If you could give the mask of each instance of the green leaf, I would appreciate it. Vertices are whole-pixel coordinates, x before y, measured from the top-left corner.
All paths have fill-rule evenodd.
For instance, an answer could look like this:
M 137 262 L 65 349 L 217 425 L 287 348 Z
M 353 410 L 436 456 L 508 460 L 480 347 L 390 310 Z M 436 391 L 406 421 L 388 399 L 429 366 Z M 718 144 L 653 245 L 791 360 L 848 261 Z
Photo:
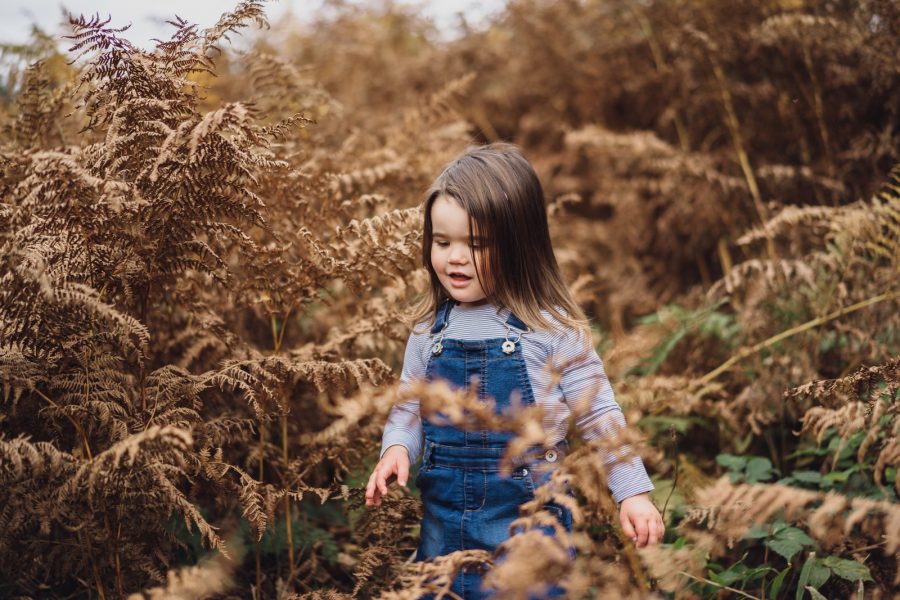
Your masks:
M 757 524 L 752 526 L 743 534 L 742 539 L 755 539 L 768 538 L 771 532 L 770 527 L 764 524 Z
M 766 541 L 766 545 L 775 552 L 785 558 L 785 560 L 790 561 L 795 554 L 801 550 L 802 550 L 803 546 L 795 541 L 784 539 L 772 539 Z
M 736 483 L 745 479 L 745 470 L 748 464 L 747 457 L 724 453 L 717 455 L 716 460 L 718 464 L 728 469 L 729 478 L 732 483 Z
M 660 367 L 666 360 L 672 350 L 685 336 L 690 330 L 682 326 L 668 337 L 658 346 L 654 348 L 653 355 L 642 363 L 636 370 L 638 374 L 647 376 L 655 374 Z
M 808 585 L 811 585 L 815 588 L 821 587 L 827 580 L 830 576 L 831 572 L 829 568 L 822 565 L 820 560 L 816 558 L 815 552 L 810 552 L 808 557 L 801 570 L 797 587 L 796 592 L 795 600 L 802 600 Z
M 799 447 L 799 449 L 786 456 L 787 459 L 793 459 L 806 456 L 823 456 L 829 453 L 829 447 L 821 447 L 809 445 Z
M 721 466 L 732 471 L 743 471 L 747 463 L 746 457 L 733 455 L 725 453 L 717 455 L 716 462 Z
M 813 539 L 808 536 L 805 532 L 798 528 L 790 526 L 777 530 L 775 537 L 783 539 L 790 540 L 805 546 L 813 545 L 815 543 Z
M 837 471 L 826 474 L 822 479 L 822 484 L 826 484 L 843 483 L 849 478 L 849 474 L 842 471 Z
M 733 577 L 733 573 L 726 571 L 719 573 L 709 572 L 708 576 L 711 581 L 720 586 L 725 586 L 729 585 L 730 581 L 729 579 Z
M 744 576 L 744 582 L 750 582 L 759 579 L 770 572 L 777 572 L 777 570 L 771 567 L 765 566 L 753 568 L 747 570 Z
M 790 526 L 779 516 L 772 522 L 771 531 L 772 535 L 776 534 L 780 531 Z M 778 514 L 781 514 L 780 510 Z
M 786 568 L 779 572 L 773 581 L 769 589 L 769 597 L 775 599 L 781 588 L 783 584 L 785 578 L 791 567 L 790 563 Z
M 822 564 L 821 560 L 816 559 L 813 563 L 809 579 L 809 584 L 817 588 L 819 588 L 826 583 L 826 582 L 830 577 L 831 573 L 830 569 Z
M 826 474 L 822 479 L 823 482 L 838 483 L 843 483 L 847 481 L 850 475 L 854 472 L 853 468 L 842 471 L 836 471 Z
M 810 592 L 812 600 L 829 600 L 825 596 L 820 593 L 817 589 L 811 586 L 806 586 L 806 589 Z
M 746 577 L 747 567 L 741 564 L 736 564 L 731 566 L 727 569 L 718 573 L 710 573 L 710 579 L 721 585 L 725 585 L 729 586 L 736 581 L 742 580 Z
M 802 600 L 805 592 L 806 587 L 809 581 L 811 572 L 815 558 L 815 552 L 811 552 L 808 557 L 801 570 L 795 596 L 795 600 Z
M 767 458 L 763 457 L 753 457 L 747 462 L 746 469 L 746 481 L 749 483 L 755 483 L 768 480 L 772 478 L 774 474 L 771 461 Z
M 816 471 L 806 470 L 796 471 L 791 473 L 791 477 L 798 482 L 818 484 L 822 479 L 822 474 Z
M 656 416 L 652 415 L 641 418 L 638 422 L 638 426 L 645 430 L 652 432 L 657 431 L 667 431 L 670 427 L 680 433 L 686 433 L 689 428 L 693 425 L 702 422 L 698 419 L 685 417 L 675 417 L 662 415 Z
M 858 448 L 861 444 L 863 440 L 868 433 L 867 429 L 863 429 L 854 433 L 855 434 L 850 435 L 844 448 L 842 449 L 838 460 L 853 458 Z
M 856 561 L 852 560 L 843 559 L 833 556 L 829 556 L 821 561 L 826 567 L 830 568 L 834 574 L 848 581 L 873 581 L 868 567 Z

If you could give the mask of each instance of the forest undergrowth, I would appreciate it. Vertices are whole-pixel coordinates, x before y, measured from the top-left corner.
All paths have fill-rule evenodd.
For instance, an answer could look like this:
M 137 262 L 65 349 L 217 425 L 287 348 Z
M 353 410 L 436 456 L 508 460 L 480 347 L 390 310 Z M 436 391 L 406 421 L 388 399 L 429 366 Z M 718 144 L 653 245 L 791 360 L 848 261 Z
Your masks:
M 584 1 L 512 0 L 486 29 L 465 24 L 462 37 L 445 42 L 416 11 L 389 3 L 364 9 L 335 2 L 309 25 L 267 22 L 263 2 L 245 0 L 207 30 L 173 16 L 171 37 L 144 50 L 111 18 L 72 16 L 64 53 L 39 29 L 29 44 L 0 46 L 5 70 L 0 108 L 0 596 L 21 598 L 185 598 L 410 599 L 445 590 L 459 568 L 481 565 L 501 598 L 525 598 L 549 582 L 561 582 L 570 598 L 894 598 L 900 589 L 900 310 L 900 6 L 890 0 Z M 470 144 L 500 139 L 519 143 L 542 177 L 560 265 L 594 324 L 595 341 L 630 427 L 615 438 L 587 443 L 571 428 L 572 451 L 520 515 L 525 532 L 503 544 L 496 556 L 472 550 L 414 564 L 421 504 L 416 489 L 393 488 L 378 511 L 364 508 L 364 485 L 377 458 L 384 418 L 394 403 L 411 302 L 427 288 L 420 260 L 422 194 L 442 165 Z M 638 550 L 621 534 L 602 459 L 623 445 L 642 456 L 657 488 L 652 495 L 668 526 L 663 544 Z M 468 395 L 438 384 L 413 388 L 426 415 L 440 410 L 461 427 L 513 429 L 518 435 L 505 460 L 544 440 L 536 407 L 501 418 Z M 575 532 L 543 537 L 535 527 L 559 524 L 544 505 L 552 500 L 573 510 Z M 254 35 L 248 49 L 235 51 L 226 44 L 237 34 Z

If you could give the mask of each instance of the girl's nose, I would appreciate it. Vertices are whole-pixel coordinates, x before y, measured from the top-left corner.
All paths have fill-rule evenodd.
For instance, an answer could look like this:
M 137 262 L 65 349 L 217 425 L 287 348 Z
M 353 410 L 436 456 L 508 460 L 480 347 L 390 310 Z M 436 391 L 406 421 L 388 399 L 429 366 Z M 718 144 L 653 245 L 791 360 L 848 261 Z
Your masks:
M 468 248 L 457 247 L 452 249 L 449 258 L 450 262 L 459 263 L 464 263 L 468 261 L 469 257 L 469 252 Z

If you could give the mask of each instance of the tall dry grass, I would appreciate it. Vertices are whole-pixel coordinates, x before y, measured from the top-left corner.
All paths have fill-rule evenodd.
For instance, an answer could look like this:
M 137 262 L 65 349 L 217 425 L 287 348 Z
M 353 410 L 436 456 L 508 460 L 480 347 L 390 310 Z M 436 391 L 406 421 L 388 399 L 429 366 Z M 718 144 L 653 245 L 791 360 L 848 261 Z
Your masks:
M 898 120 L 900 13 L 892 2 L 742 1 L 723 5 L 666 0 L 646 4 L 514 1 L 491 27 L 446 44 L 410 9 L 342 9 L 307 28 L 282 23 L 239 56 L 224 44 L 246 26 L 269 28 L 261 1 L 244 1 L 208 30 L 175 19 L 172 36 L 149 51 L 131 46 L 126 32 L 99 18 L 73 18 L 67 56 L 58 54 L 39 35 L 31 46 L 3 50 L 31 64 L 6 80 L 0 170 L 0 381 L 4 392 L 0 418 L 0 588 L 5 596 L 409 598 L 445 589 L 457 569 L 481 564 L 502 597 L 519 598 L 553 579 L 575 597 L 782 597 L 794 595 L 889 597 L 897 587 L 898 347 L 897 287 L 900 190 Z M 377 513 L 364 510 L 361 485 L 375 458 L 384 418 L 394 401 L 408 305 L 427 283 L 419 261 L 421 193 L 442 164 L 468 143 L 498 138 L 521 143 L 545 182 L 558 256 L 579 300 L 597 322 L 602 355 L 633 429 L 614 440 L 576 446 L 534 502 L 522 507 L 523 527 L 552 523 L 544 502 L 568 503 L 576 518 L 575 533 L 552 540 L 532 532 L 505 543 L 497 557 L 470 551 L 427 564 L 412 564 L 421 507 L 415 493 L 392 492 Z M 654 474 L 669 533 L 663 546 L 638 551 L 621 536 L 599 456 L 624 442 L 641 452 Z M 514 449 L 540 440 L 540 412 L 521 413 L 503 424 L 465 395 L 435 386 L 415 390 L 426 411 L 456 407 L 460 427 L 509 426 L 522 434 Z M 569 542 L 579 550 L 573 563 L 564 551 Z

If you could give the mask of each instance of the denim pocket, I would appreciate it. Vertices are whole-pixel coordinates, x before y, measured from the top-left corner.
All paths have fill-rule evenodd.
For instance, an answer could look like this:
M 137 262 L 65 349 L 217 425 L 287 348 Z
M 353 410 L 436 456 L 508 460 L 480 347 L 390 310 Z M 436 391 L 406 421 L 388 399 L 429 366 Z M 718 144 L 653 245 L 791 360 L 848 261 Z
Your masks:
M 532 470 L 527 468 L 521 468 L 514 471 L 512 475 L 513 479 L 521 481 L 525 491 L 529 497 L 529 499 L 533 499 L 534 497 L 536 487 L 533 479 Z
M 423 486 L 427 484 L 427 476 L 433 468 L 433 463 L 422 463 L 419 467 L 414 483 L 415 487 L 422 492 Z
M 533 498 L 536 489 L 541 485 L 535 480 L 535 477 L 533 469 L 529 469 L 527 474 L 526 481 L 531 494 Z

